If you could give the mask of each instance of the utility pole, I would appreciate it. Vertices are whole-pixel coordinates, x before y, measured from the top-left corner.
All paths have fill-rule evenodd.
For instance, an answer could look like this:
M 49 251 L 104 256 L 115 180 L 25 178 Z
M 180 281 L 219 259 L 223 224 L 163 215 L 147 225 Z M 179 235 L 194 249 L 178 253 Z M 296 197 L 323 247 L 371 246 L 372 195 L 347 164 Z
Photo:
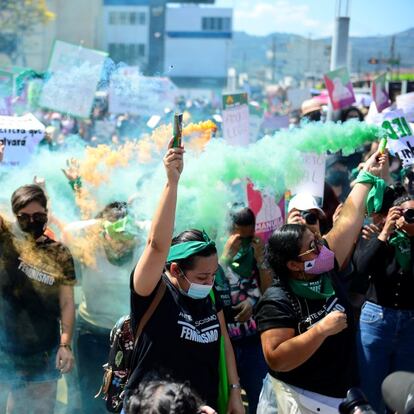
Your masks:
M 331 60 L 330 69 L 333 70 L 347 65 L 348 61 L 348 45 L 350 21 L 349 12 L 349 0 L 337 0 L 336 6 L 334 31 L 332 39 Z M 339 111 L 333 111 L 332 105 L 329 103 L 328 110 L 328 120 L 333 120 L 337 118 L 339 114 Z
M 271 65 L 272 71 L 271 75 L 272 83 L 274 84 L 276 80 L 276 35 L 273 35 L 272 40 L 272 47 L 271 51 L 272 55 L 271 60 Z

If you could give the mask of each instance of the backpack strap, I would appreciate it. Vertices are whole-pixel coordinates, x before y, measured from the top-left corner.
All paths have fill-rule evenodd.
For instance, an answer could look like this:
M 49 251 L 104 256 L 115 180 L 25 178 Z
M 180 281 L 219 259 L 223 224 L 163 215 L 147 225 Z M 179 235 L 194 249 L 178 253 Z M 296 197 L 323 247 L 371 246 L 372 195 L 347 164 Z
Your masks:
M 166 284 L 162 278 L 156 292 L 155 296 L 150 305 L 140 320 L 137 330 L 135 334 L 134 343 L 134 347 L 136 347 L 139 338 L 141 334 L 147 323 L 153 314 L 163 297 L 165 293 L 166 289 Z

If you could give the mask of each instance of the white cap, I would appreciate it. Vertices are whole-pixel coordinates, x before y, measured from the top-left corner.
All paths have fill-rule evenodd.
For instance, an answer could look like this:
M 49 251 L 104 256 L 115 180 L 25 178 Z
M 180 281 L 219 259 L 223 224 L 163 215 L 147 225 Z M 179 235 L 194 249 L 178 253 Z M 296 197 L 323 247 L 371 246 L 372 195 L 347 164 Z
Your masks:
M 322 217 L 325 215 L 322 209 L 318 205 L 316 200 L 311 194 L 307 193 L 299 193 L 293 197 L 290 201 L 288 207 L 288 213 L 295 209 L 302 211 L 314 210 L 318 210 Z

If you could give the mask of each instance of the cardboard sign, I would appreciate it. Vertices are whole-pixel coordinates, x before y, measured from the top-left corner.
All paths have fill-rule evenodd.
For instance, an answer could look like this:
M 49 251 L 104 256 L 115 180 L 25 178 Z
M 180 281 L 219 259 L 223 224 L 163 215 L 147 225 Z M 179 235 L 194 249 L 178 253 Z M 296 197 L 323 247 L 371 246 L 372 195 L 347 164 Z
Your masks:
M 255 231 L 257 236 L 261 238 L 266 243 L 273 232 L 284 224 L 285 215 L 284 208 L 284 196 L 277 202 L 270 194 L 266 194 L 254 189 L 252 182 L 248 181 L 246 189 L 248 206 L 254 213 L 256 217 L 256 227 Z
M 304 176 L 298 185 L 291 189 L 292 196 L 302 192 L 310 193 L 317 200 L 319 205 L 323 204 L 324 187 L 326 163 L 326 154 L 321 155 L 313 153 L 302 153 L 303 162 L 302 167 L 304 172 Z
M 35 151 L 39 142 L 44 138 L 45 126 L 31 114 L 20 117 L 4 116 L 0 116 L 0 142 L 5 145 L 4 153 L 4 157 L 2 165 L 10 166 L 14 166 L 26 164 L 30 159 L 31 156 Z
M 259 137 L 259 133 L 263 122 L 264 117 L 264 113 L 263 109 L 259 106 L 257 105 L 249 104 L 249 122 L 250 142 L 252 143 L 256 142 Z
M 372 83 L 372 95 L 377 108 L 378 112 L 380 112 L 391 105 L 388 94 L 386 90 L 386 74 L 382 74 L 375 79 Z
M 250 142 L 249 108 L 248 103 L 248 97 L 246 93 L 241 93 L 237 94 L 227 94 L 223 95 L 223 137 L 229 144 L 237 146 L 247 146 Z
M 111 77 L 109 91 L 109 112 L 115 114 L 129 114 L 150 117 L 154 115 L 163 115 L 166 108 L 173 110 L 175 106 L 175 102 L 177 95 L 177 88 L 171 80 L 167 78 L 157 77 L 149 77 L 141 76 L 137 67 L 120 67 Z
M 339 110 L 348 107 L 355 102 L 355 97 L 351 81 L 350 80 L 348 72 L 346 68 L 339 68 L 324 75 L 324 79 L 328 90 L 330 99 L 334 110 Z
M 387 146 L 391 154 L 399 158 L 402 162 L 402 166 L 406 167 L 414 164 L 414 139 L 413 132 L 408 122 L 404 116 L 402 111 L 392 111 L 384 114 L 382 124 L 381 126 L 386 130 L 388 139 Z
M 43 87 L 39 103 L 41 107 L 64 113 L 69 114 L 75 117 L 86 118 L 90 116 L 97 86 L 101 78 L 102 70 L 104 61 L 107 57 L 107 53 L 90 49 L 60 41 L 56 41 L 54 47 L 48 69 L 50 76 Z
M 310 89 L 294 88 L 292 89 L 288 89 L 287 92 L 287 98 L 290 103 L 290 109 L 293 110 L 300 110 L 303 102 L 311 98 L 311 94 L 309 90 Z

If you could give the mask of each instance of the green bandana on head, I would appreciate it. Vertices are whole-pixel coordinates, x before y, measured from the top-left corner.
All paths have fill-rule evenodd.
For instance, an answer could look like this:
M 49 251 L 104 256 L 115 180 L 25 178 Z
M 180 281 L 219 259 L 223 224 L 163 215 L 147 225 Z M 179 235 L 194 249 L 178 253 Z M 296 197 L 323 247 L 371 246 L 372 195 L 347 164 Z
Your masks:
M 293 292 L 298 296 L 303 297 L 307 299 L 327 299 L 334 295 L 335 291 L 332 284 L 331 278 L 327 275 L 323 275 L 323 276 L 313 280 L 300 280 L 289 278 L 289 284 Z
M 121 219 L 117 220 L 118 221 L 112 222 L 107 220 L 103 222 L 103 226 L 105 231 L 112 239 L 122 241 L 126 241 L 133 240 L 138 234 L 136 225 L 134 221 L 131 217 L 127 215 Z
M 209 247 L 215 247 L 215 242 L 211 240 L 207 234 L 203 230 L 203 237 L 204 241 L 190 241 L 176 244 L 170 247 L 169 256 L 168 254 L 167 262 L 171 262 L 182 259 L 185 259 L 202 251 Z
M 397 230 L 394 234 L 389 240 L 389 244 L 395 248 L 395 255 L 397 262 L 401 268 L 405 271 L 409 270 L 411 263 L 411 243 L 409 238 L 407 234 L 401 231 Z

